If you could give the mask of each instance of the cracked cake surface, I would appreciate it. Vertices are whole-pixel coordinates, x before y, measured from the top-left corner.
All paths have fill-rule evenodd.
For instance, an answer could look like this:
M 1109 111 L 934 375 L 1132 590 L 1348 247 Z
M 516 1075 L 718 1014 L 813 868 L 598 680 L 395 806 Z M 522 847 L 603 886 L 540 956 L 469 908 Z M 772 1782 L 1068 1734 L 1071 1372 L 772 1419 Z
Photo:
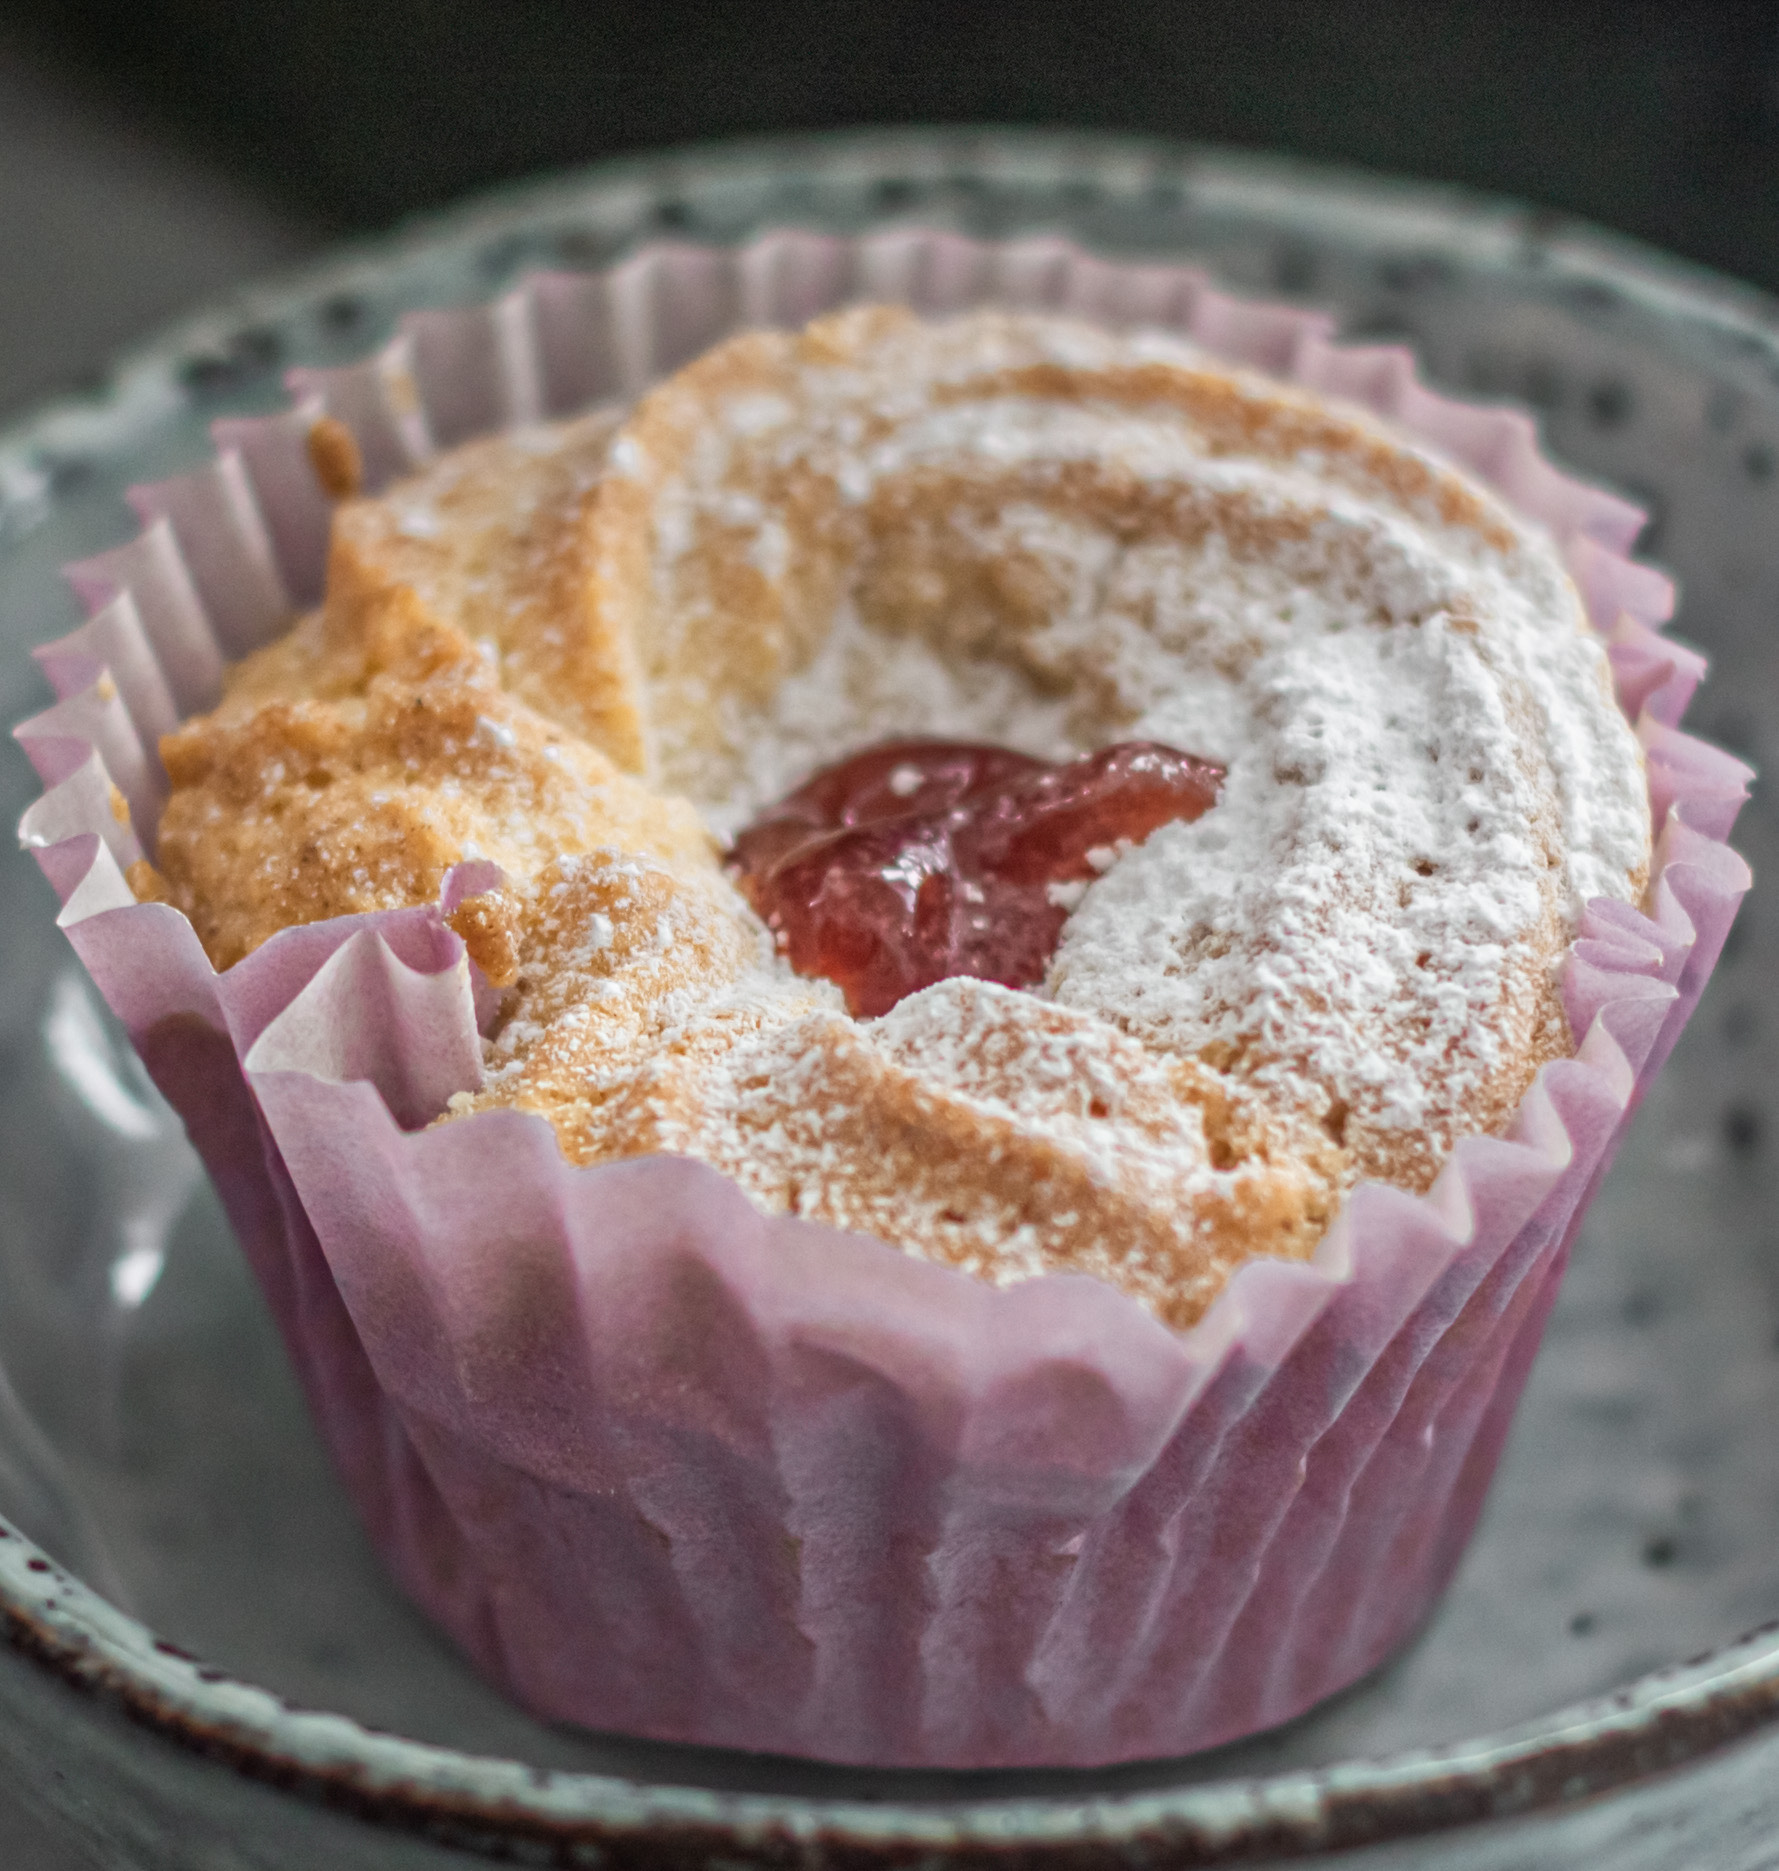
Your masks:
M 1214 362 L 1182 341 L 1027 315 L 977 313 L 942 325 L 862 307 L 794 333 L 744 333 L 686 367 L 632 407 L 467 444 L 395 488 L 340 504 L 323 608 L 233 672 L 222 704 L 165 743 L 171 793 L 154 862 L 134 882 L 186 910 L 219 968 L 293 922 L 433 900 L 454 862 L 491 858 L 506 880 L 451 917 L 503 1004 L 485 1044 L 485 1077 L 442 1121 L 495 1105 L 539 1111 L 579 1163 L 671 1150 L 713 1163 L 765 1207 L 860 1230 L 992 1280 L 1074 1269 L 1118 1284 L 1175 1326 L 1198 1318 L 1234 1266 L 1254 1254 L 1308 1255 L 1357 1178 L 1425 1188 L 1460 1136 L 1504 1128 L 1541 1063 L 1572 1050 L 1555 977 L 1586 899 L 1640 900 L 1651 846 L 1642 760 L 1556 547 L 1475 483 L 1353 410 Z M 725 840 L 811 773 L 881 739 L 949 734 L 1059 761 L 1134 738 L 1191 750 L 1226 769 L 1217 805 L 1121 851 L 1076 891 L 1045 979 L 1029 992 L 953 977 L 859 1021 L 828 982 L 795 976 L 722 864 Z

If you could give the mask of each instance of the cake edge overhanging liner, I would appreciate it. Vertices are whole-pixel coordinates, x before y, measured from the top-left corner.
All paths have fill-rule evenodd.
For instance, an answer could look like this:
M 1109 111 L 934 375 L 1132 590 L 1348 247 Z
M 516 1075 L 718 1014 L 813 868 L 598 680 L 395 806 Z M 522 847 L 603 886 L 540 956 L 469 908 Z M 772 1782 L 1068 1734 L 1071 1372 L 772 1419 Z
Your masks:
M 366 364 L 292 373 L 291 411 L 215 423 L 218 457 L 194 473 L 132 491 L 143 533 L 67 570 L 90 620 L 36 654 L 60 700 L 16 730 L 47 789 L 20 826 L 62 902 L 60 923 L 195 1140 L 268 1296 L 317 1418 L 377 1546 L 410 1592 L 498 1682 L 542 1714 L 640 1734 L 881 1765 L 1087 1764 L 1188 1752 L 1286 1719 L 1376 1666 L 1423 1618 L 1467 1543 L 1579 1218 L 1629 1114 L 1698 1000 L 1750 876 L 1726 842 L 1750 770 L 1678 729 L 1704 660 L 1659 634 L 1674 601 L 1667 579 L 1626 557 L 1642 514 L 1548 465 L 1525 415 L 1445 401 L 1420 386 L 1407 350 L 1334 345 L 1323 315 L 1226 297 L 1189 268 L 1106 263 L 1059 239 L 986 244 L 917 229 L 848 240 L 784 231 L 732 250 L 656 245 L 604 275 L 535 275 L 491 305 L 418 313 Z M 1193 1330 L 1176 1335 L 1111 1287 L 1059 1274 L 1002 1290 L 810 1222 L 764 1216 L 714 1170 L 674 1158 L 571 1169 L 543 1118 L 506 1110 L 421 1129 L 480 1069 L 473 970 L 443 915 L 496 874 L 461 864 L 437 905 L 288 929 L 219 978 L 178 911 L 135 901 L 123 879 L 164 799 L 158 736 L 218 697 L 222 670 L 320 597 L 330 507 L 308 462 L 307 431 L 323 412 L 352 428 L 373 488 L 473 435 L 635 394 L 740 325 L 793 325 L 853 299 L 899 300 L 932 315 L 988 302 L 1184 332 L 1218 356 L 1362 405 L 1479 476 L 1560 540 L 1645 751 L 1657 839 L 1648 909 L 1588 905 L 1562 981 L 1577 1054 L 1543 1068 L 1507 1136 L 1464 1139 L 1427 1196 L 1362 1185 L 1310 1263 L 1248 1262 Z

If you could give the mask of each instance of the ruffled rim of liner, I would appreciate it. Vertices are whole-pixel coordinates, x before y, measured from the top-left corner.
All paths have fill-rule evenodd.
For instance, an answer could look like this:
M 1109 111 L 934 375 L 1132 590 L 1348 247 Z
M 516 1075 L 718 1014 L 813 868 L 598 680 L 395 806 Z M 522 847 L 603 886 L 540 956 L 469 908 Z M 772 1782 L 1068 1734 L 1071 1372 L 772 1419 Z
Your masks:
M 226 1029 L 275 1125 L 280 1080 L 297 1071 L 371 1082 L 365 1120 L 419 1125 L 480 1071 L 460 945 L 441 922 L 454 901 L 489 882 L 468 864 L 454 872 L 440 905 L 289 929 L 219 978 L 177 910 L 134 901 L 123 872 L 149 848 L 165 792 L 158 737 L 218 698 L 224 664 L 265 642 L 320 596 L 331 507 L 309 464 L 308 430 L 325 413 L 352 428 L 373 490 L 473 435 L 633 395 L 742 324 L 793 327 L 846 300 L 893 299 L 935 316 L 987 303 L 1174 330 L 1221 358 L 1365 407 L 1478 477 L 1555 536 L 1609 653 L 1618 697 L 1645 750 L 1656 839 L 1646 911 L 1600 899 L 1587 906 L 1562 979 L 1577 1052 L 1542 1069 L 1506 1136 L 1463 1139 L 1426 1196 L 1361 1184 L 1309 1263 L 1257 1259 L 1241 1267 L 1196 1327 L 1176 1335 L 1115 1290 L 1065 1274 L 995 1290 L 867 1239 L 759 1214 L 714 1171 L 676 1159 L 572 1169 L 541 1117 L 491 1112 L 401 1141 L 417 1188 L 425 1160 L 510 1179 L 520 1155 L 531 1174 L 573 1181 L 666 1172 L 699 1215 L 720 1214 L 742 1287 L 777 1312 L 790 1236 L 822 1252 L 829 1299 L 838 1301 L 858 1272 L 881 1304 L 887 1273 L 902 1302 L 872 1321 L 878 1342 L 899 1339 L 910 1371 L 961 1340 L 1000 1348 L 994 1389 L 1057 1357 L 1098 1366 L 1115 1394 L 1151 1393 L 1144 1442 L 1152 1454 L 1233 1352 L 1275 1368 L 1341 1289 L 1366 1284 L 1374 1261 L 1401 1320 L 1459 1250 L 1513 1239 L 1565 1179 L 1577 1136 L 1614 1132 L 1675 1041 L 1751 878 L 1726 841 L 1752 770 L 1678 728 L 1705 659 L 1661 634 L 1675 603 L 1669 579 L 1626 556 L 1645 516 L 1624 500 L 1563 475 L 1542 459 L 1527 415 L 1446 400 L 1421 386 L 1407 348 L 1339 346 L 1325 314 L 1240 301 L 1183 268 L 1103 263 L 1058 240 L 990 245 L 947 234 L 900 230 L 853 242 L 798 232 L 770 234 L 734 251 L 655 245 L 605 275 L 536 274 L 491 305 L 409 314 L 392 343 L 363 365 L 289 373 L 295 406 L 279 415 L 215 422 L 216 460 L 195 472 L 130 490 L 144 529 L 132 542 L 66 568 L 89 620 L 34 654 L 60 699 L 15 730 L 46 789 L 19 826 L 64 904 L 59 920 L 77 946 L 117 913 L 161 924 L 137 975 L 112 969 L 114 1009 L 129 1026 L 181 1009 Z M 325 1034 L 328 1010 L 369 992 L 428 1044 L 406 1058 L 346 1057 Z

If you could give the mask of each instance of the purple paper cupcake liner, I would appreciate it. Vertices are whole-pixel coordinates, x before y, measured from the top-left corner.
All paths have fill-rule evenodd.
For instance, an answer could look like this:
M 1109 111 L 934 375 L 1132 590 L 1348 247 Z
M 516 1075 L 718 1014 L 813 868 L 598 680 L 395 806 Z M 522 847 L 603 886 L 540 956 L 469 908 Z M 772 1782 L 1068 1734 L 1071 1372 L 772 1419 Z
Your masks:
M 90 621 L 37 656 L 61 700 L 17 730 L 47 789 L 20 827 L 62 900 L 61 924 L 201 1150 L 280 1324 L 318 1421 L 377 1544 L 407 1588 L 497 1682 L 544 1715 L 637 1734 L 879 1765 L 1091 1764 L 1196 1750 L 1289 1718 L 1373 1668 L 1416 1627 L 1453 1571 L 1475 1521 L 1580 1217 L 1633 1107 L 1695 1006 L 1750 877 L 1726 842 L 1749 770 L 1677 727 L 1704 662 L 1661 635 L 1673 589 L 1626 556 L 1643 516 L 1549 466 L 1524 415 L 1448 402 L 1419 385 L 1407 351 L 1337 346 L 1319 315 L 1230 299 L 1184 268 L 1112 265 L 1054 239 L 1001 245 L 906 230 L 850 241 L 785 231 L 731 251 L 660 245 L 604 275 L 538 275 L 492 306 L 414 315 L 380 356 L 345 370 L 292 372 L 292 411 L 218 424 L 216 462 L 134 493 L 142 534 L 69 570 Z M 1361 1185 L 1310 1263 L 1247 1263 L 1195 1329 L 1175 1334 L 1110 1286 L 1071 1275 L 996 1290 L 868 1239 L 761 1213 L 708 1166 L 671 1157 L 571 1169 L 544 1119 L 508 1110 L 425 1128 L 481 1071 L 472 970 L 443 917 L 487 867 L 459 866 L 439 905 L 288 929 L 219 977 L 179 912 L 134 900 L 122 873 L 151 843 L 165 789 L 157 737 L 218 697 L 222 664 L 264 642 L 321 595 L 330 508 L 308 462 L 308 429 L 325 412 L 353 429 L 373 488 L 472 434 L 630 396 L 740 326 L 799 324 L 840 302 L 898 300 L 935 315 L 987 302 L 1185 332 L 1217 355 L 1365 406 L 1486 481 L 1559 540 L 1645 748 L 1657 842 L 1647 909 L 1590 904 L 1562 980 L 1577 1053 L 1542 1070 L 1506 1136 L 1465 1139 L 1427 1196 Z

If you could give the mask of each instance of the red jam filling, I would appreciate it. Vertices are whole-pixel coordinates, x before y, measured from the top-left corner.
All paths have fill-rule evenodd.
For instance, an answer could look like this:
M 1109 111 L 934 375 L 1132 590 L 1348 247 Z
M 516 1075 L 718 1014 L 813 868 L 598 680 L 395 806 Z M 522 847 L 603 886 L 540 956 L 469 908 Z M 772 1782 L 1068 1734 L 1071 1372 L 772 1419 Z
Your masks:
M 1217 801 L 1222 767 L 1155 742 L 1128 742 L 1058 765 L 992 746 L 934 740 L 885 742 L 826 769 L 754 821 L 736 840 L 728 862 L 798 974 L 824 976 L 839 985 L 854 1016 L 877 1016 L 919 989 L 958 974 L 1023 988 L 1041 980 L 1067 917 L 1070 893 L 1053 886 L 1087 883 L 1103 871 L 1120 848 L 1139 843 L 1166 822 L 1196 820 Z

